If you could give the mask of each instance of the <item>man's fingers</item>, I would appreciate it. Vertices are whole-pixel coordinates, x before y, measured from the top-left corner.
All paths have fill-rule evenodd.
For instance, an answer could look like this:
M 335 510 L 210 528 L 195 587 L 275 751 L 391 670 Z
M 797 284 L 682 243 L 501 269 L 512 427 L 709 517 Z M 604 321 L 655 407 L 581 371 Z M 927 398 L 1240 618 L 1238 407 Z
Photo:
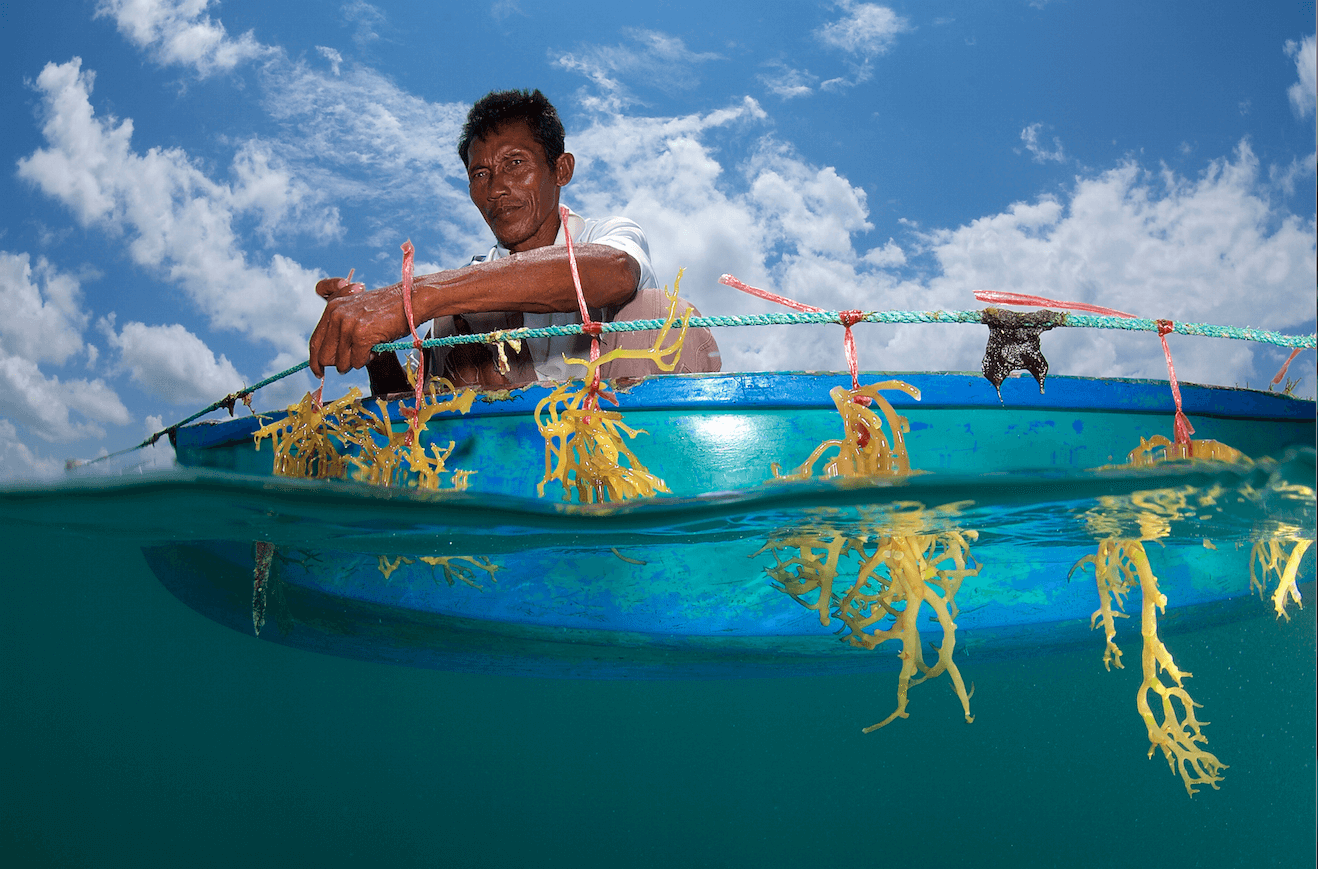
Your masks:
M 318 281 L 315 286 L 315 290 L 318 296 L 328 301 L 332 298 L 338 287 L 339 282 L 343 279 L 335 278 L 329 278 Z
M 326 365 L 336 362 L 334 354 L 339 342 L 342 329 L 340 316 L 336 316 L 337 305 L 328 304 L 313 332 L 309 342 L 309 364 L 312 371 L 317 377 L 323 377 Z
M 340 328 L 333 361 L 336 369 L 341 374 L 345 374 L 357 366 L 352 358 L 353 350 L 353 341 L 352 336 L 347 328 Z
M 320 357 L 320 351 L 325 342 L 326 324 L 324 315 L 309 340 L 308 356 L 309 366 L 316 377 L 324 377 L 324 365 Z
M 315 289 L 316 293 L 327 302 L 331 300 L 363 291 L 365 287 L 364 283 L 350 281 L 343 278 L 327 278 L 317 282 Z

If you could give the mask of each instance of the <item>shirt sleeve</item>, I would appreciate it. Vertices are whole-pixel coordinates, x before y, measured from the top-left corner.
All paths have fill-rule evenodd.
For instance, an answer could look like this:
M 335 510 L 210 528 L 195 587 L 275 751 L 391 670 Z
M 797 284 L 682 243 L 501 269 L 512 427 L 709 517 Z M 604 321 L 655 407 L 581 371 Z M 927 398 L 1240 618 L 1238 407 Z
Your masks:
M 631 220 L 623 217 L 611 217 L 601 220 L 587 220 L 585 228 L 580 237 L 574 239 L 579 243 L 587 244 L 591 243 L 605 245 L 625 252 L 636 261 L 640 269 L 640 279 L 637 286 L 638 290 L 658 287 L 655 272 L 651 262 L 648 244 L 644 232 L 638 224 Z

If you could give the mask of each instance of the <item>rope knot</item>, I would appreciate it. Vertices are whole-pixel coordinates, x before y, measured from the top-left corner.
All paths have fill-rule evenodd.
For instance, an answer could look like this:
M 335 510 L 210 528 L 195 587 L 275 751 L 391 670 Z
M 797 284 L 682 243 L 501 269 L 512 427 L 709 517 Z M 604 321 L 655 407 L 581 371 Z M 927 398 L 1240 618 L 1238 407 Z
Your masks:
M 582 329 L 583 333 L 595 336 L 602 334 L 602 323 L 595 321 L 588 321 L 582 323 Z
M 839 311 L 839 321 L 844 327 L 849 328 L 857 323 L 864 321 L 865 317 L 864 312 L 857 310 Z
M 1158 319 L 1156 322 L 1159 336 L 1164 336 L 1174 331 L 1175 327 L 1173 320 L 1163 319 Z

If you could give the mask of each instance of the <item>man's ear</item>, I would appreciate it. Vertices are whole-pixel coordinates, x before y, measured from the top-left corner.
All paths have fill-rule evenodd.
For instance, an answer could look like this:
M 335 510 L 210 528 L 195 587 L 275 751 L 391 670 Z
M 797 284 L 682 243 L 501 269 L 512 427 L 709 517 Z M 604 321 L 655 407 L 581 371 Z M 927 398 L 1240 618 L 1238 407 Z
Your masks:
M 555 166 L 555 177 L 556 185 L 561 188 L 567 185 L 571 180 L 573 176 L 575 167 L 575 159 L 573 154 L 564 152 L 559 157 Z

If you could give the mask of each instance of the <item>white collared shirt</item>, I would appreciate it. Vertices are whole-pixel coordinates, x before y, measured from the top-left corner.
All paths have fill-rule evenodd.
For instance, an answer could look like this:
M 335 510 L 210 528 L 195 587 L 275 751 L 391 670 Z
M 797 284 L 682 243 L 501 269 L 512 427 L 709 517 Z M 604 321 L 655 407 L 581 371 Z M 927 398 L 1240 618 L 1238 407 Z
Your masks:
M 568 219 L 558 232 L 554 245 L 566 245 L 565 231 L 570 232 L 574 244 L 599 244 L 615 248 L 629 254 L 638 264 L 641 273 L 636 289 L 657 288 L 658 284 L 650 258 L 647 239 L 639 225 L 625 217 L 611 217 L 600 220 L 585 219 L 569 209 Z M 538 379 L 559 381 L 582 376 L 584 369 L 580 366 L 568 366 L 564 357 L 589 358 L 590 336 L 576 335 L 527 340 Z M 527 312 L 522 315 L 523 326 L 532 328 L 582 323 L 579 311 L 568 312 L 536 313 Z M 471 314 L 463 315 L 476 333 L 504 328 L 505 315 L 492 315 Z M 432 325 L 432 333 L 436 338 L 453 334 L 452 317 L 436 318 Z M 486 263 L 511 255 L 509 251 L 496 244 L 483 259 Z M 592 309 L 592 318 L 598 317 L 600 313 Z

